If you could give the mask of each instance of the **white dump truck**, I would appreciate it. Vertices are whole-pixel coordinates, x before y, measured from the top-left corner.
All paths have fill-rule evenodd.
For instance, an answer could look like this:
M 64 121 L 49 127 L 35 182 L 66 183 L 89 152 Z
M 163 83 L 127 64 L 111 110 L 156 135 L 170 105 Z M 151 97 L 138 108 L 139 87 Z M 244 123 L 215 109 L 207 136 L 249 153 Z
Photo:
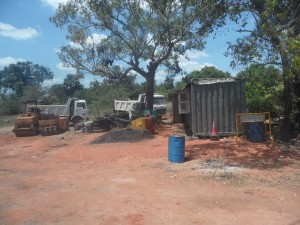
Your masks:
M 73 124 L 77 124 L 83 121 L 88 119 L 88 110 L 87 105 L 85 100 L 80 100 L 76 98 L 69 98 L 66 104 L 64 105 L 43 105 L 39 104 L 36 106 L 41 112 L 41 114 L 53 114 L 58 116 L 69 117 L 69 120 L 73 122 Z M 28 105 L 27 107 L 33 107 L 29 105 Z
M 132 115 L 136 113 L 134 112 L 138 112 L 145 108 L 146 98 L 146 94 L 140 94 L 138 98 L 138 100 L 126 100 L 128 101 L 120 100 L 114 100 L 114 110 L 118 112 L 128 112 L 131 119 L 132 117 Z M 154 96 L 153 108 L 159 116 L 163 115 L 166 111 L 167 105 L 166 101 L 163 95 L 158 94 L 154 94 L 153 98 Z

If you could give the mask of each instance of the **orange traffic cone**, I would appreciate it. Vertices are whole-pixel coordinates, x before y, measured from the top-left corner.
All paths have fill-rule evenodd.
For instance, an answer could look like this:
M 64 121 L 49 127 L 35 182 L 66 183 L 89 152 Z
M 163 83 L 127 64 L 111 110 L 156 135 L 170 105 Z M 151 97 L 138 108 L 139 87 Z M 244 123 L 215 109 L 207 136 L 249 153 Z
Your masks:
M 210 138 L 210 140 L 219 140 L 219 135 L 218 137 L 216 126 L 215 128 L 215 123 L 213 120 L 212 130 Z

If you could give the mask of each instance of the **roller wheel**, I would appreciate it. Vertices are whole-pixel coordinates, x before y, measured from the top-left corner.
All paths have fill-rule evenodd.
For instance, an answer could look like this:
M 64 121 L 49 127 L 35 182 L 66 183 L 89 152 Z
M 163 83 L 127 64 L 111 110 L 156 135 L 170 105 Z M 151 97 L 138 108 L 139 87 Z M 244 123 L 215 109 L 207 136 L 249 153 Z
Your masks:
M 15 133 L 16 137 L 20 137 L 33 136 L 34 134 L 32 130 L 16 130 Z

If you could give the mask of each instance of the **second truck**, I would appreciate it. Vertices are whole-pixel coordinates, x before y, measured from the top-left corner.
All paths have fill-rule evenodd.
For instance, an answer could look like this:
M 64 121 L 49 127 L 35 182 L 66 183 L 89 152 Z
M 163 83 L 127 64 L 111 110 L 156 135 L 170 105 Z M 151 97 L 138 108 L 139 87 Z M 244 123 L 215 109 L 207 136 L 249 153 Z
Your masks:
M 127 112 L 129 113 L 129 117 L 131 120 L 138 116 L 145 108 L 145 105 L 147 101 L 146 98 L 146 94 L 140 94 L 137 100 L 114 100 L 114 110 L 118 112 Z M 158 94 L 154 94 L 153 97 L 154 102 L 153 103 L 153 110 L 158 114 L 156 115 L 161 116 L 166 113 L 166 110 L 167 106 L 166 101 L 163 95 Z

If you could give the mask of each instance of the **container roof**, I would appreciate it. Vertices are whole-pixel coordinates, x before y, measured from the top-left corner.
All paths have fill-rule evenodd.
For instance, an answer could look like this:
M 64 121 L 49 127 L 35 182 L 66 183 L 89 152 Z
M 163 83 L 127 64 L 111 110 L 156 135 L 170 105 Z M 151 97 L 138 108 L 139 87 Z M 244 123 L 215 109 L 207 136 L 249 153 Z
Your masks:
M 209 84 L 220 83 L 233 82 L 237 80 L 238 79 L 232 78 L 192 78 L 191 83 L 197 85 L 204 85 Z
M 175 92 L 176 93 L 180 92 L 185 91 L 188 89 L 190 89 L 192 84 L 195 85 L 203 85 L 219 83 L 234 82 L 238 80 L 245 80 L 241 78 L 192 78 L 188 84 L 187 82 L 187 85 L 181 89 Z

